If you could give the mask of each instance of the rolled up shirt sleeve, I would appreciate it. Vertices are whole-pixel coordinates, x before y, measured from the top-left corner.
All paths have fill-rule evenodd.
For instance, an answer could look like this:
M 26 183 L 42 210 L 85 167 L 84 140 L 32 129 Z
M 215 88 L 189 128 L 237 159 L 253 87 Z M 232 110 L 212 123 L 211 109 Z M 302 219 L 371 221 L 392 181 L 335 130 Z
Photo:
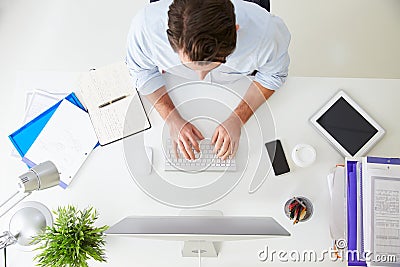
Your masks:
M 150 94 L 166 84 L 158 68 L 154 62 L 151 48 L 151 44 L 147 35 L 146 29 L 146 9 L 142 9 L 135 17 L 132 22 L 128 36 L 127 43 L 127 48 L 126 63 L 132 78 L 134 85 L 141 94 L 144 95 Z
M 288 73 L 288 69 L 290 61 L 288 49 L 291 37 L 289 31 L 283 21 L 278 17 L 273 17 L 272 23 L 275 25 L 270 25 L 269 29 L 274 29 L 273 32 L 269 31 L 271 40 L 263 49 L 264 53 L 260 53 L 259 62 L 259 66 L 254 80 L 258 82 L 265 87 L 272 90 L 276 90 L 280 88 L 286 80 Z

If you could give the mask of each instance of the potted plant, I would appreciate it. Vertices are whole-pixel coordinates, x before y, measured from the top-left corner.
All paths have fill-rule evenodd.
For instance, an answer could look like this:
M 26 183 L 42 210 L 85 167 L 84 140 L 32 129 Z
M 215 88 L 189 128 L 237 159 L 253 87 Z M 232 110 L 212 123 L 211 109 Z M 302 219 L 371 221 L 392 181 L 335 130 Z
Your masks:
M 58 266 L 59 267 L 88 267 L 87 260 L 91 258 L 101 262 L 106 262 L 104 247 L 105 243 L 104 238 L 104 231 L 108 229 L 107 225 L 98 228 L 93 225 L 98 217 L 98 212 L 91 207 L 83 210 L 79 210 L 73 206 L 69 205 L 66 207 L 59 207 L 56 211 L 52 211 L 56 216 L 53 226 L 48 227 L 41 233 L 34 237 L 33 242 L 40 242 L 39 247 L 35 250 L 41 250 L 40 254 L 36 255 L 33 259 L 38 261 L 37 266 L 48 267 Z

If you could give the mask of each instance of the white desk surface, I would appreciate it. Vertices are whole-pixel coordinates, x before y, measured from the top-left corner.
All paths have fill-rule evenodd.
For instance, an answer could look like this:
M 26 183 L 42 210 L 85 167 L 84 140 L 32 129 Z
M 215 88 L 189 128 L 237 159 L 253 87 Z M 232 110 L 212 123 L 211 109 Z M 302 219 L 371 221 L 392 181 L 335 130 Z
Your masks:
M 387 133 L 369 154 L 383 156 L 400 156 L 400 125 L 398 121 L 400 92 L 400 80 L 290 77 L 284 87 L 268 101 L 275 119 L 277 135 L 283 142 L 292 169 L 291 173 L 281 177 L 274 177 L 270 175 L 262 187 L 254 194 L 250 195 L 247 191 L 251 177 L 245 177 L 232 192 L 219 201 L 203 208 L 221 210 L 226 215 L 272 216 L 293 235 L 288 238 L 224 242 L 218 259 L 203 259 L 204 266 L 264 266 L 267 262 L 260 262 L 256 256 L 267 244 L 272 250 L 301 251 L 313 249 L 318 253 L 331 247 L 332 243 L 329 235 L 328 218 L 328 190 L 326 177 L 330 169 L 338 163 L 343 163 L 343 158 L 308 123 L 308 118 L 339 89 L 343 89 L 378 122 L 386 129 Z M 58 187 L 35 193 L 26 200 L 38 200 L 54 210 L 61 205 L 74 204 L 81 208 L 93 205 L 100 213 L 98 225 L 106 224 L 111 225 L 127 215 L 178 215 L 179 209 L 160 204 L 141 191 L 131 178 L 124 159 L 122 142 L 95 149 L 66 191 Z M 107 237 L 107 251 L 108 263 L 90 262 L 90 266 L 196 266 L 197 259 L 181 257 L 181 242 Z M 0 173 L 1 177 L 0 195 L 2 199 L 13 192 L 15 187 L 15 177 L 27 170 L 25 165 L 10 156 L 11 144 L 7 139 L 8 134 L 18 128 L 19 122 L 22 118 L 26 91 L 33 89 L 26 86 L 18 86 L 6 104 L 0 106 L 2 116 L 1 149 Z M 314 214 L 310 221 L 294 225 L 284 216 L 283 207 L 286 200 L 297 195 L 307 196 L 314 203 Z M 290 152 L 297 143 L 309 143 L 317 149 L 317 162 L 308 168 L 296 168 L 290 158 Z M 8 251 L 9 266 L 34 266 L 32 259 L 35 253 L 19 251 L 11 246 Z M 0 231 L 6 230 L 8 221 L 13 211 L 0 219 Z M 346 266 L 342 263 L 326 260 L 323 266 Z M 298 263 L 288 262 L 297 266 L 309 266 L 311 263 Z M 1 91 L 1 100 L 10 95 L 5 91 Z M 12 114 L 7 110 L 11 107 L 18 112 Z M 60 83 L 69 81 L 63 81 L 62 77 L 58 77 Z M 276 261 L 271 266 L 283 264 Z M 25 72 L 24 77 L 32 75 Z
M 281 91 L 273 96 L 269 102 L 276 120 L 278 136 L 283 140 L 287 154 L 298 142 L 313 144 L 317 150 L 318 156 L 316 164 L 304 169 L 294 168 L 291 161 L 292 173 L 280 178 L 270 177 L 257 193 L 250 196 L 247 192 L 249 177 L 245 178 L 227 197 L 205 208 L 222 210 L 226 215 L 250 215 L 273 216 L 293 234 L 290 238 L 228 242 L 224 243 L 219 259 L 203 259 L 204 266 L 263 266 L 268 263 L 258 262 L 257 253 L 267 244 L 274 250 L 313 249 L 320 251 L 331 247 L 328 225 L 328 190 L 325 177 L 331 168 L 343 159 L 307 122 L 309 116 L 340 88 L 344 89 L 387 130 L 387 134 L 370 153 L 375 155 L 390 156 L 400 156 L 400 124 L 398 120 L 399 108 L 400 90 L 400 80 L 313 78 L 297 78 L 291 77 Z M 38 87 L 65 92 L 66 88 L 71 88 L 75 73 L 64 75 L 30 72 L 41 70 L 82 71 L 121 60 L 125 54 L 125 40 L 132 17 L 147 1 L 97 1 L 94 6 L 92 1 L 84 1 L 77 4 L 72 1 L 41 1 L 0 1 L 1 20 L 0 27 L 1 36 L 0 49 L 1 60 L 0 99 L 1 122 L 0 127 L 0 199 L 4 200 L 15 188 L 15 178 L 26 170 L 26 166 L 10 156 L 12 146 L 7 136 L 18 128 L 23 118 L 26 92 Z M 40 201 L 53 210 L 60 205 L 75 204 L 82 208 L 91 205 L 100 211 L 99 225 L 112 224 L 126 215 L 174 215 L 179 213 L 178 209 L 162 205 L 145 195 L 131 179 L 124 160 L 122 141 L 93 152 L 70 187 L 65 191 L 60 188 L 54 188 L 35 193 L 27 199 Z M 196 259 L 182 258 L 180 254 L 181 243 L 164 241 L 121 238 L 107 238 L 107 249 L 108 263 L 90 262 L 90 266 L 196 266 Z M 309 197 L 314 202 L 315 214 L 309 222 L 293 226 L 283 213 L 283 204 L 290 197 L 300 194 Z M 7 266 L 34 266 L 32 259 L 34 253 L 22 252 L 10 247 Z M 0 219 L 0 231 L 6 230 L 12 212 Z M 343 265 L 326 261 L 323 266 Z M 292 263 L 297 266 L 309 266 L 309 263 Z M 2 253 L 0 253 L 0 266 L 2 263 Z

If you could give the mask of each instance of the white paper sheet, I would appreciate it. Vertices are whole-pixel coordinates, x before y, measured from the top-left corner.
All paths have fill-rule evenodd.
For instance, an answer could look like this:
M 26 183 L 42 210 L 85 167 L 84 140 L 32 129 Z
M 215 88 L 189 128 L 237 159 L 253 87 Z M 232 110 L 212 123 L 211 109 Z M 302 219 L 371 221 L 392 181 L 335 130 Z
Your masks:
M 400 173 L 400 165 L 390 164 L 385 164 L 367 163 L 367 158 L 363 158 L 362 168 L 363 174 L 363 214 L 364 236 L 364 249 L 368 252 L 372 252 L 372 261 L 376 257 L 389 256 L 395 258 L 395 262 L 385 262 L 385 266 L 400 266 Z M 382 265 L 382 263 L 371 261 L 367 266 L 375 266 Z
M 31 92 L 27 92 L 26 96 L 25 111 L 25 115 L 21 125 L 23 125 L 27 123 L 36 117 L 55 104 L 67 95 L 67 93 L 62 93 L 52 94 L 43 90 L 37 89 Z M 19 154 L 14 147 L 11 153 L 12 157 L 20 158 Z
M 75 175 L 97 143 L 97 139 L 95 134 L 88 114 L 68 101 L 64 99 L 60 105 L 28 151 L 24 157 L 36 164 L 49 160 L 53 161 L 60 173 L 61 181 L 67 185 L 69 185 Z
M 30 100 L 28 106 L 26 110 L 25 117 L 23 122 L 24 124 L 30 121 L 55 104 L 67 95 L 68 94 L 56 94 L 58 95 L 52 94 L 38 89 L 34 91 L 30 97 Z M 29 97 L 27 94 L 27 98 Z
M 373 199 L 374 203 L 373 205 L 374 209 L 373 218 L 373 231 L 372 235 L 373 239 L 373 250 L 376 255 L 395 255 L 398 260 L 398 264 L 400 265 L 400 178 L 386 177 L 373 177 Z

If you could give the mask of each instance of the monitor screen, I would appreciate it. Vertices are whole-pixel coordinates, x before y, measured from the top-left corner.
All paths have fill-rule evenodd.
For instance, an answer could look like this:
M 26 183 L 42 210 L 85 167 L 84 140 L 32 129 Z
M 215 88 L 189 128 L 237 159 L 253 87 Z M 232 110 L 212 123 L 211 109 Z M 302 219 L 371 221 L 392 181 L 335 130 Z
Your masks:
M 342 97 L 340 97 L 322 116 L 318 118 L 316 122 L 323 128 L 345 149 L 353 156 L 379 131 L 351 105 Z

